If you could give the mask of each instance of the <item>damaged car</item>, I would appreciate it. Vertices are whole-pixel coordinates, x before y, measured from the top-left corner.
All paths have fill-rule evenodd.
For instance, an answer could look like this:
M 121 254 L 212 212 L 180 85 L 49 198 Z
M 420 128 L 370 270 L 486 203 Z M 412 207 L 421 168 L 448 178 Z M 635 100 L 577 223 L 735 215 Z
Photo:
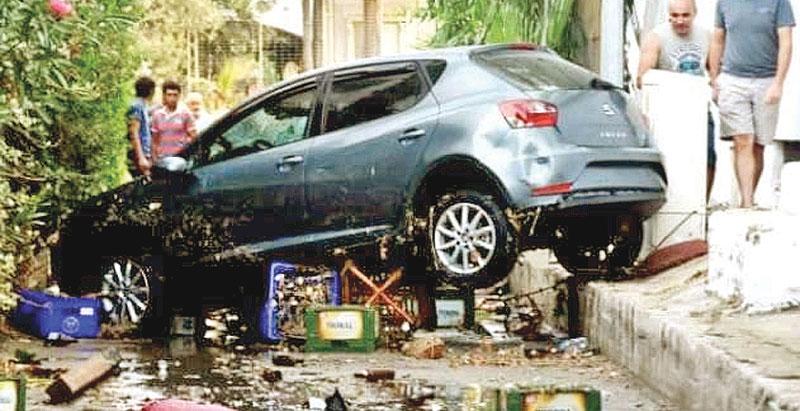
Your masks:
M 60 271 L 62 288 L 75 293 L 100 292 L 115 312 L 136 322 L 158 315 L 165 293 L 184 296 L 211 293 L 235 295 L 228 287 L 260 294 L 255 281 L 225 263 L 246 257 L 298 256 L 307 249 L 344 249 L 377 243 L 386 238 L 431 272 L 456 283 L 486 286 L 506 277 L 520 250 L 551 247 L 559 262 L 574 273 L 604 273 L 633 265 L 642 245 L 642 221 L 656 212 L 665 201 L 667 181 L 662 159 L 633 100 L 625 92 L 545 48 L 524 44 L 512 44 L 441 49 L 400 56 L 375 58 L 309 72 L 279 84 L 238 106 L 210 127 L 179 156 L 161 159 L 152 180 L 138 180 L 104 195 L 77 211 L 63 231 Z M 212 278 L 205 279 L 196 266 L 214 266 Z

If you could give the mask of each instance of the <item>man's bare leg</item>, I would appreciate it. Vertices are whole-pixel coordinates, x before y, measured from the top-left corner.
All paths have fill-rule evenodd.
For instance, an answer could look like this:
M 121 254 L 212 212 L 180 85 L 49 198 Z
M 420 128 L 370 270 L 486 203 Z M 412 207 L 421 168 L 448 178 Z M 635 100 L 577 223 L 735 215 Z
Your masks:
M 733 147 L 734 165 L 734 169 L 737 179 L 741 199 L 740 206 L 743 208 L 749 208 L 753 206 L 753 196 L 755 190 L 757 166 L 756 161 L 754 136 L 750 133 L 745 135 L 738 135 L 733 137 L 734 143 Z M 762 148 L 762 167 L 763 169 L 763 146 Z
M 753 145 L 753 154 L 755 162 L 755 168 L 753 178 L 753 187 L 752 192 L 755 193 L 761 177 L 763 171 L 764 165 L 764 146 L 756 142 Z
M 708 166 L 707 169 L 707 183 L 706 202 L 708 203 L 710 199 L 710 195 L 712 191 L 715 175 L 715 167 L 713 166 Z

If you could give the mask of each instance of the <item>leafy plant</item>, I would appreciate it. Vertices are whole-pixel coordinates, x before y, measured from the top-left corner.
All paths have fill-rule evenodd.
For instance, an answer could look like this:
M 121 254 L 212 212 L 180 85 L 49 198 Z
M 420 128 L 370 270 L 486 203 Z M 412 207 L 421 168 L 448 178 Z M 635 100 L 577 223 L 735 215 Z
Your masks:
M 245 95 L 239 95 L 246 91 L 247 83 L 255 81 L 254 72 L 256 68 L 256 62 L 250 58 L 244 57 L 228 59 L 224 64 L 217 77 L 217 89 L 222 95 L 227 103 L 231 104 L 241 100 Z
M 580 53 L 585 43 L 584 37 L 579 25 L 574 23 L 578 19 L 577 0 L 428 0 L 426 8 L 423 13 L 424 17 L 435 20 L 438 24 L 438 28 L 431 41 L 432 46 L 449 46 L 509 42 L 530 42 L 550 47 L 566 58 L 573 59 Z
M 134 0 L 87 0 L 74 3 L 74 12 L 64 16 L 53 15 L 44 0 L 0 0 L 0 135 L 0 309 L 11 304 L 10 291 L 17 265 L 32 254 L 35 248 L 45 245 L 43 239 L 57 230 L 60 219 L 75 202 L 118 184 L 125 168 L 124 155 L 126 148 L 124 113 L 131 95 L 133 71 L 140 62 L 131 29 L 140 12 Z

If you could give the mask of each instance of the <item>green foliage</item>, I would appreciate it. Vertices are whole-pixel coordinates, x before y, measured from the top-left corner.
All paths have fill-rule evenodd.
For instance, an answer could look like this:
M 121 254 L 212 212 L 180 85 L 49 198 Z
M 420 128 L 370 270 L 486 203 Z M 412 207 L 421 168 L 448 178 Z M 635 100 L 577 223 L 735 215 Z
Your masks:
M 254 81 L 253 74 L 256 67 L 256 62 L 250 58 L 242 56 L 228 59 L 224 64 L 217 77 L 217 89 L 222 95 L 227 104 L 238 101 L 246 97 L 245 93 L 248 81 Z
M 439 28 L 431 40 L 433 46 L 450 46 L 510 42 L 530 42 L 550 47 L 566 58 L 574 59 L 583 48 L 585 41 L 579 25 L 574 23 L 578 18 L 576 0 L 429 0 L 424 13 L 424 17 L 436 20 Z
M 124 113 L 131 97 L 133 72 L 138 63 L 131 27 L 140 14 L 134 0 L 87 0 L 73 3 L 75 10 L 71 15 L 58 19 L 51 15 L 44 0 L 0 0 L 0 134 L 0 308 L 9 305 L 8 291 L 18 263 L 30 255 L 36 246 L 41 246 L 43 236 L 55 231 L 62 216 L 75 202 L 118 184 L 125 168 L 124 155 L 126 148 Z
M 225 8 L 213 0 L 142 0 L 145 17 L 137 27 L 137 31 L 141 42 L 142 49 L 146 51 L 146 58 L 153 70 L 155 79 L 179 79 L 186 73 L 188 36 L 196 36 L 213 37 L 225 20 Z

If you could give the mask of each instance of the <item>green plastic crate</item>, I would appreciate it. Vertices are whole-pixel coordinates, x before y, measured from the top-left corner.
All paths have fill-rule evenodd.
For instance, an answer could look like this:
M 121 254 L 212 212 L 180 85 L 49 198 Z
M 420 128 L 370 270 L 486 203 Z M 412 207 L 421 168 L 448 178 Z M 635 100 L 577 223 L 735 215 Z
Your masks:
M 376 349 L 379 337 L 379 318 L 376 311 L 372 308 L 360 306 L 319 306 L 306 309 L 305 314 L 306 334 L 307 338 L 305 348 L 307 352 L 371 352 Z
M 0 376 L 0 410 L 21 411 L 25 411 L 26 401 L 26 381 L 24 377 L 8 377 Z
M 579 411 L 602 411 L 602 397 L 600 391 L 584 386 L 539 386 L 535 387 L 516 387 L 504 390 L 505 403 L 501 408 L 508 411 L 531 411 L 555 409 L 561 409 Z

